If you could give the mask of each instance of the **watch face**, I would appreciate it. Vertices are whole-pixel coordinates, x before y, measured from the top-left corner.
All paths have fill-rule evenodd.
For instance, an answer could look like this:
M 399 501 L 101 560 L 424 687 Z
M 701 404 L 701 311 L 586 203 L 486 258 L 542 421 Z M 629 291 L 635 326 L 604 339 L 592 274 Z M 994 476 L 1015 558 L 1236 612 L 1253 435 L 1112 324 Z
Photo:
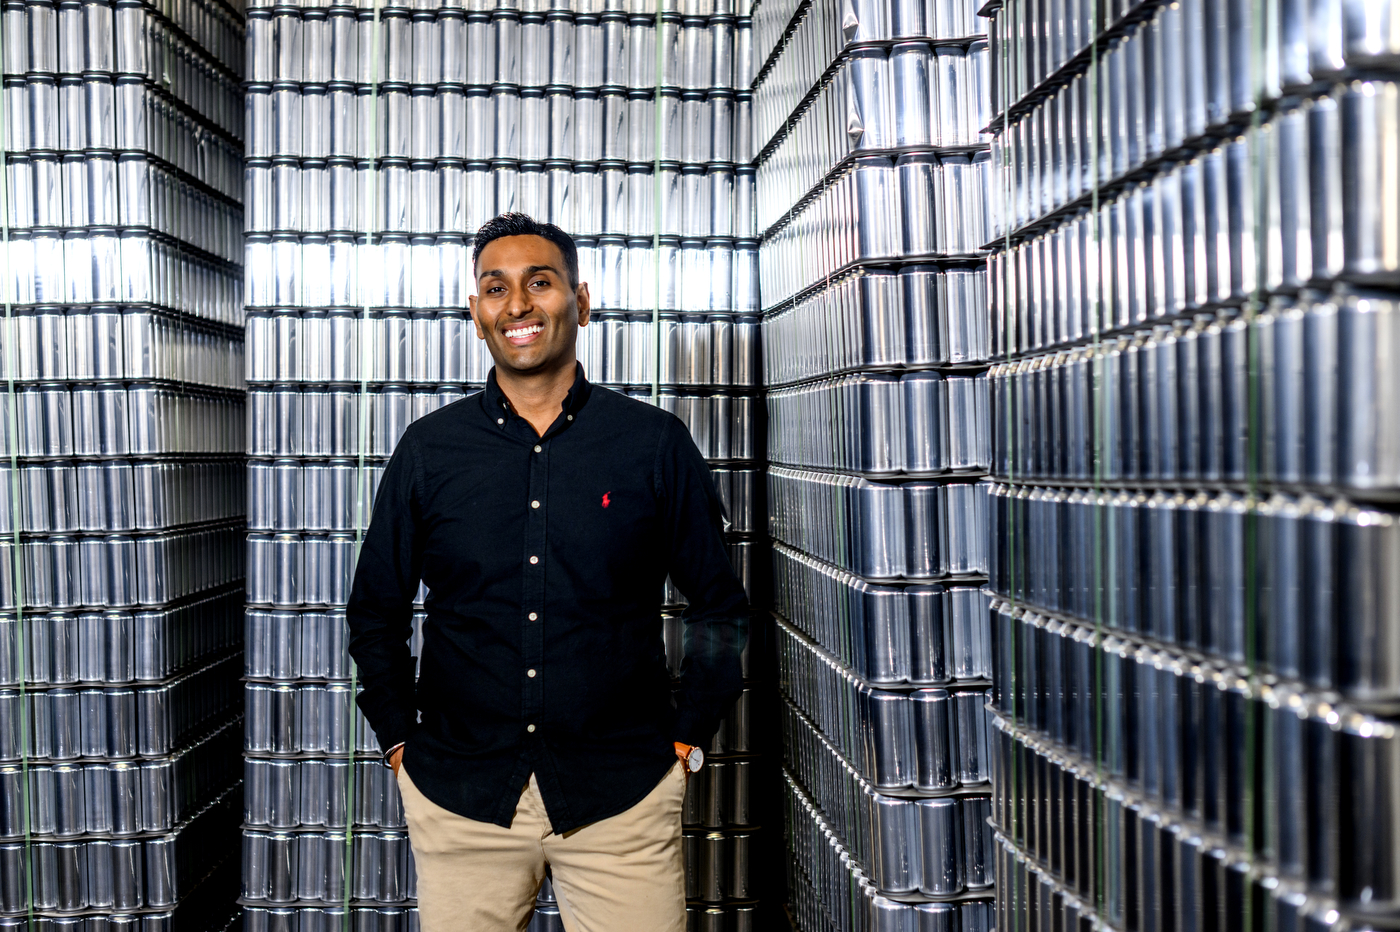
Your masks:
M 704 758 L 703 750 L 698 747 L 693 747 L 690 751 L 687 757 L 687 767 L 692 772 L 697 772 L 703 764 Z

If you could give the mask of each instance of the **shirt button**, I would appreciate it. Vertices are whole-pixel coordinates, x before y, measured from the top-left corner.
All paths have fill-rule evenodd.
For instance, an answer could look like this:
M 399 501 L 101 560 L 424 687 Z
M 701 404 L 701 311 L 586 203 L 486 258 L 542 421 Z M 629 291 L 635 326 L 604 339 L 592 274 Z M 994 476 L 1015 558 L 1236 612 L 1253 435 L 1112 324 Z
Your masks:
M 528 559 L 531 564 L 538 564 L 539 560 L 538 556 L 532 556 Z
M 537 674 L 535 669 L 529 669 L 527 672 L 527 677 L 534 678 Z
M 504 419 L 499 417 L 497 421 L 498 425 L 503 425 L 504 423 Z
M 575 418 L 574 417 L 573 415 L 567 415 L 566 417 L 567 421 L 571 421 Z
M 531 612 L 528 616 L 529 620 L 533 621 L 537 620 L 537 613 Z
M 540 502 L 537 500 L 531 502 L 531 507 L 536 509 L 540 507 Z
M 535 445 L 533 449 L 535 453 L 541 452 L 542 448 L 540 445 Z
M 533 733 L 535 730 L 535 725 L 530 723 L 527 727 L 527 731 Z

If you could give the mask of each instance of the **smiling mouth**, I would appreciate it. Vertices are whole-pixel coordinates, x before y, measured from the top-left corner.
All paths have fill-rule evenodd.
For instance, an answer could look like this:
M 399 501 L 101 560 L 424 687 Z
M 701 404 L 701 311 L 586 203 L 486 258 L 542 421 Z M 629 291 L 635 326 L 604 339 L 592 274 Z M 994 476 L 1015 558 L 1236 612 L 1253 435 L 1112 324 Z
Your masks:
M 532 323 L 509 328 L 503 332 L 509 342 L 518 346 L 526 345 L 533 341 L 543 330 L 542 324 L 536 323 Z

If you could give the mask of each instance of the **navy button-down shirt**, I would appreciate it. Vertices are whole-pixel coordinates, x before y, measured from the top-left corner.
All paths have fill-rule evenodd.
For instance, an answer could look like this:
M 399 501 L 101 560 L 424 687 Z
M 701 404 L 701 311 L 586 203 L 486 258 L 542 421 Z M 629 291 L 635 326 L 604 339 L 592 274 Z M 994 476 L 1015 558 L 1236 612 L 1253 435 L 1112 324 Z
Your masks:
M 563 832 L 626 810 L 646 796 L 675 762 L 674 741 L 703 745 L 742 689 L 739 653 L 747 632 L 748 606 L 723 544 L 721 507 L 705 463 L 683 423 L 667 412 L 586 382 L 581 368 L 559 414 L 543 436 L 511 410 L 492 373 L 484 390 L 419 419 L 407 429 L 382 477 L 348 602 L 349 648 L 364 687 L 357 700 L 384 749 L 405 741 L 403 764 L 424 796 L 465 817 L 508 826 L 530 774 L 535 773 L 554 831 Z M 663 647 L 660 605 L 667 573 L 690 603 L 684 621 L 686 658 L 678 698 L 674 700 Z M 428 591 L 418 683 L 409 650 L 412 604 L 421 578 Z

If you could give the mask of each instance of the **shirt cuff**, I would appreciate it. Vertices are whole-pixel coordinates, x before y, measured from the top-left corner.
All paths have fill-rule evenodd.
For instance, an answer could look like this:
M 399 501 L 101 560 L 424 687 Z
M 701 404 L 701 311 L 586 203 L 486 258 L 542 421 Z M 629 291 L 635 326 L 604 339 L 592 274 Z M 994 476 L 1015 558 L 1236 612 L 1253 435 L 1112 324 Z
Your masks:
M 404 747 L 406 742 L 399 742 L 384 751 L 382 755 L 382 763 L 387 767 L 392 769 L 391 758 L 394 753 Z

